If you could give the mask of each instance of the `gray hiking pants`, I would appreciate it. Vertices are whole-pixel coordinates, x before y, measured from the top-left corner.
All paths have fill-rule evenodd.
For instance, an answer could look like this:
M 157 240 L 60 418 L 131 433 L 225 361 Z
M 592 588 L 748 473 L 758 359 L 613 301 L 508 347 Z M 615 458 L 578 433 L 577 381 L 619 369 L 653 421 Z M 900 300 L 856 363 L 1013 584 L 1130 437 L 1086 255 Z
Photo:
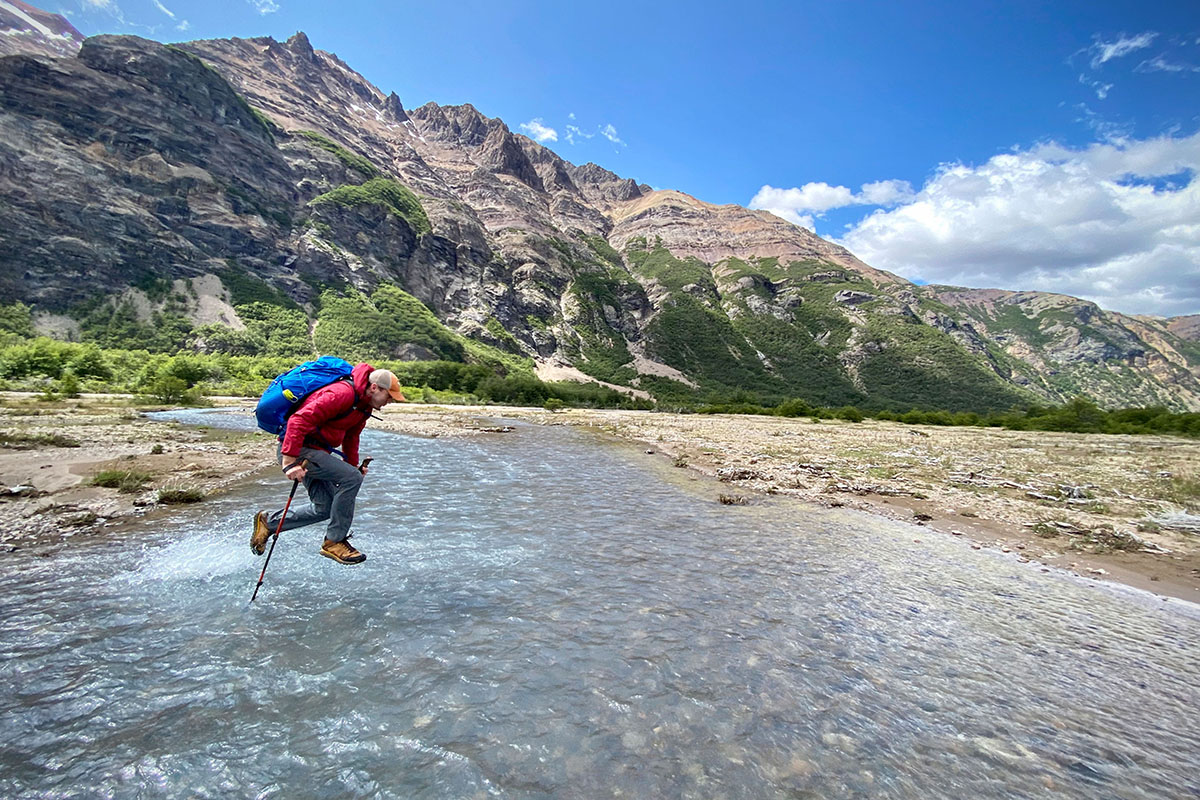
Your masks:
M 338 456 L 318 449 L 302 447 L 299 458 L 307 460 L 304 482 L 310 501 L 305 507 L 298 507 L 294 500 L 282 527 L 284 531 L 302 527 L 329 519 L 325 538 L 332 541 L 342 541 L 347 537 L 353 518 L 357 495 L 363 480 L 361 472 Z M 268 526 L 274 531 L 283 515 L 283 508 L 268 515 Z M 282 466 L 281 442 L 277 450 L 277 458 Z

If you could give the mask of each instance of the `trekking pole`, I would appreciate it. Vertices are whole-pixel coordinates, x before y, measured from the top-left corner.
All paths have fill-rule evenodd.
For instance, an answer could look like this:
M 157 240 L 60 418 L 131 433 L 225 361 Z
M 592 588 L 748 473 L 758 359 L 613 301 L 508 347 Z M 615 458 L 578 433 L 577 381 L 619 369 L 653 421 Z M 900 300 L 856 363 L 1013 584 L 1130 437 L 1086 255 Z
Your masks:
M 293 485 L 282 515 L 276 530 L 273 535 L 271 545 L 250 602 L 253 602 L 264 581 L 265 573 L 283 524 L 299 484 L 299 479 L 293 481 Z M 300 466 L 304 466 L 307 460 L 301 460 Z

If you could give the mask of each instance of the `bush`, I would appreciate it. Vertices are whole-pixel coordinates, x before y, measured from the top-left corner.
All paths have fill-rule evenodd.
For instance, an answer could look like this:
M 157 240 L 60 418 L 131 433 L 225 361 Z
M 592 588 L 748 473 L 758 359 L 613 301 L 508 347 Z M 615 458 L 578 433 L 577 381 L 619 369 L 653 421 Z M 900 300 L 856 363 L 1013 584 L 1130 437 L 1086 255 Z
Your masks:
M 92 485 L 108 488 L 115 488 L 124 493 L 134 493 L 142 489 L 145 484 L 150 482 L 153 478 L 151 474 L 136 470 L 105 470 L 94 475 L 91 481 Z
M 235 310 L 246 326 L 245 334 L 254 340 L 265 342 L 265 348 L 259 353 L 270 356 L 280 356 L 304 360 L 314 355 L 313 344 L 310 338 L 308 320 L 304 312 L 296 308 L 286 308 L 266 302 L 257 301 L 235 306 Z
M 203 490 L 193 487 L 186 488 L 168 488 L 160 489 L 158 493 L 157 499 L 159 503 L 168 504 L 185 504 L 198 502 L 204 499 L 206 495 Z
M 847 406 L 838 410 L 835 414 L 836 418 L 855 423 L 862 422 L 865 418 L 864 413 L 856 407 L 852 406 Z
M 112 378 L 112 369 L 103 351 L 94 344 L 86 344 L 79 347 L 65 366 L 81 378 L 95 378 L 105 380 Z
M 0 432 L 0 447 L 23 450 L 45 447 L 81 447 L 80 442 L 76 440 L 59 433 L 48 434 L 40 433 L 33 434 Z
M 68 368 L 62 371 L 59 381 L 59 391 L 63 397 L 72 399 L 80 397 L 79 382 L 73 371 Z

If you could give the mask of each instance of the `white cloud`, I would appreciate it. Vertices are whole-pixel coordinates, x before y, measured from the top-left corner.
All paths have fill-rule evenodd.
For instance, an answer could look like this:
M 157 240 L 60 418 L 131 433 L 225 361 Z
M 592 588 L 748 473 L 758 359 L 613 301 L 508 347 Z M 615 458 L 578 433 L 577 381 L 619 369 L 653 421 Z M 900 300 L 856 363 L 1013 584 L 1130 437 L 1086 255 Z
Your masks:
M 1076 104 L 1075 109 L 1080 115 L 1075 121 L 1082 123 L 1094 131 L 1101 140 L 1107 142 L 1114 142 L 1129 138 L 1133 135 L 1133 125 L 1129 122 L 1118 122 L 1107 119 L 1090 108 L 1085 104 Z
M 625 144 L 618 136 L 615 127 L 611 124 L 606 124 L 600 127 L 600 134 L 614 144 L 625 145 Z
M 1135 72 L 1167 72 L 1171 73 L 1194 72 L 1200 72 L 1200 67 L 1186 62 L 1173 62 L 1167 61 L 1161 54 L 1151 59 L 1142 62 L 1135 68 Z
M 1106 99 L 1110 90 L 1115 86 L 1112 84 L 1090 78 L 1087 74 L 1082 74 L 1078 77 L 1080 83 L 1094 90 L 1098 99 Z
M 246 0 L 260 15 L 265 15 L 277 12 L 280 8 L 279 4 L 273 0 Z
M 857 198 L 860 204 L 887 206 L 908 200 L 913 197 L 913 188 L 907 181 L 893 180 L 884 180 L 863 185 Z
M 573 145 L 576 143 L 576 138 L 585 139 L 593 138 L 596 134 L 583 132 L 578 126 L 569 124 L 565 126 L 565 136 L 568 142 Z M 568 116 L 573 119 L 574 114 Z
M 858 205 L 887 206 L 913 198 L 913 191 L 909 182 L 896 180 L 884 180 L 863 185 L 857 194 L 846 186 L 832 186 L 824 182 L 811 182 L 801 187 L 787 189 L 764 185 L 750 201 L 749 208 L 762 209 L 807 228 L 813 229 L 814 214 L 818 217 L 828 210 Z
M 541 118 L 536 118 L 528 122 L 519 124 L 520 129 L 537 142 L 542 143 L 547 141 L 556 142 L 558 139 L 558 135 L 555 129 L 545 126 Z
M 102 9 L 106 10 L 115 8 L 115 5 L 112 0 L 82 0 L 84 6 L 96 9 Z
M 165 7 L 163 3 L 158 0 L 153 0 L 154 5 L 163 13 L 174 20 L 175 14 Z
M 183 32 L 185 32 L 190 29 L 190 24 L 188 20 L 184 20 L 176 26 L 176 30 Z
M 841 242 L 868 263 L 915 279 L 958 285 L 1058 292 L 1089 299 L 1107 308 L 1133 313 L 1184 314 L 1200 311 L 1200 135 L 1117 141 L 1076 149 L 1052 143 L 995 157 L 980 166 L 944 165 L 911 200 L 892 210 L 876 210 L 852 228 Z
M 1094 42 L 1088 51 L 1093 54 L 1090 62 L 1092 69 L 1097 69 L 1105 63 L 1115 58 L 1119 58 L 1131 53 L 1149 46 L 1159 34 L 1155 32 L 1147 32 L 1132 36 L 1120 34 L 1115 42 L 1104 42 L 1098 34 L 1094 37 Z

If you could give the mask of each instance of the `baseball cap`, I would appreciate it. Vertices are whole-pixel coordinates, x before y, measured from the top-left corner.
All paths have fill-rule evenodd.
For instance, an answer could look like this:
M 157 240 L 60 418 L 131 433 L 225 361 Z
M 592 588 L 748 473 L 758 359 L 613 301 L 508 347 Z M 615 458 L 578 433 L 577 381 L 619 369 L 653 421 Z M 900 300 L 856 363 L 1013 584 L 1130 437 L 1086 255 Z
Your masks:
M 368 380 L 370 383 L 380 387 L 388 391 L 393 400 L 400 402 L 407 401 L 401 391 L 399 382 L 395 375 L 391 371 L 384 369 L 377 369 L 370 373 Z

